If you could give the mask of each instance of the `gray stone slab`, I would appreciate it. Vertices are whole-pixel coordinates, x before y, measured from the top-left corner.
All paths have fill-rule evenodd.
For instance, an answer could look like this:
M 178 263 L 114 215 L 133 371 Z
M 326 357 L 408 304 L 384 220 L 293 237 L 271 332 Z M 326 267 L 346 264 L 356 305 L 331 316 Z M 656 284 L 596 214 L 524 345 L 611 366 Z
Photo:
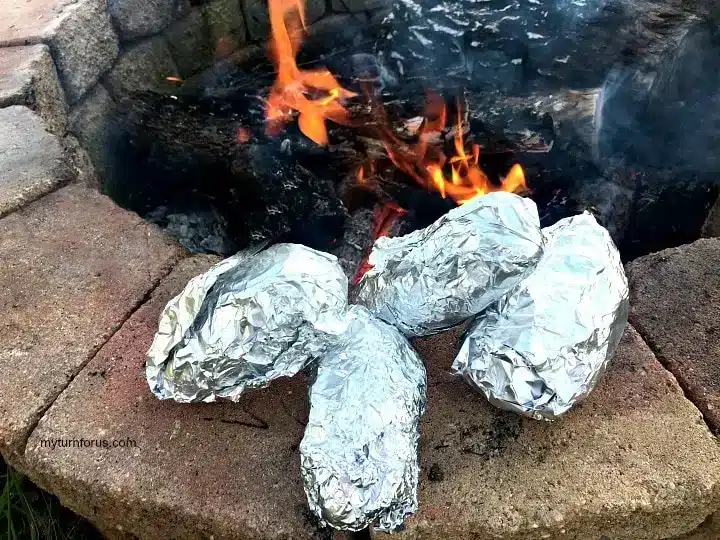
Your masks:
M 11 106 L 0 110 L 0 217 L 10 213 L 60 186 L 70 180 L 70 172 L 63 160 L 62 148 L 58 139 L 47 131 L 41 118 L 27 107 Z
M 166 77 L 177 77 L 179 74 L 166 40 L 163 36 L 157 36 L 139 42 L 126 49 L 120 56 L 105 80 L 107 88 L 115 100 L 125 98 L 134 92 L 147 90 L 172 92 L 176 87 L 173 83 L 168 81 Z
M 160 33 L 167 28 L 182 9 L 184 5 L 176 0 L 108 0 L 108 8 L 114 24 L 122 40 L 131 40 Z
M 119 208 L 111 200 L 95 191 L 78 185 L 71 184 L 0 220 L 0 328 L 0 451 L 10 464 L 25 470 L 22 458 L 26 438 L 43 412 L 58 396 L 72 378 L 124 321 L 184 253 L 167 235 L 134 214 Z
M 83 100 L 72 109 L 69 116 L 68 127 L 69 132 L 75 136 L 83 149 L 87 152 L 99 181 L 111 189 L 109 174 L 112 143 L 111 123 L 116 105 L 109 93 L 102 84 L 97 84 L 86 96 Z
M 184 19 L 177 21 L 169 28 L 165 34 L 166 39 L 179 73 L 185 79 L 209 67 L 213 64 L 215 50 L 211 40 L 210 28 L 200 9 L 193 9 Z
M 3 0 L 0 4 L 0 20 L 4 21 L 0 28 L 0 46 L 45 43 L 49 45 L 69 103 L 75 103 L 96 83 L 101 75 L 111 67 L 118 53 L 118 39 L 112 27 L 107 9 L 107 0 Z
M 691 244 L 665 250 L 637 259 L 627 266 L 631 295 L 630 320 L 654 351 L 660 361 L 675 375 L 688 396 L 700 409 L 713 429 L 720 432 L 720 238 L 699 239 Z
M 49 131 L 60 136 L 65 132 L 67 109 L 65 98 L 49 49 L 46 45 L 39 44 L 25 47 L 12 47 L 0 49 L 0 108 L 15 105 L 27 106 L 37 112 L 44 121 Z
M 210 45 L 216 56 L 223 57 L 233 52 L 239 47 L 246 42 L 247 37 L 246 33 L 245 18 L 239 0 L 213 0 L 203 5 L 204 17 L 209 30 Z
M 541 423 L 498 411 L 449 373 L 459 334 L 448 333 L 414 343 L 429 366 L 429 410 L 422 424 L 420 512 L 396 538 L 449 539 L 501 538 L 509 540 L 612 538 L 630 540 L 659 539 L 693 530 L 720 505 L 720 451 L 695 407 L 687 401 L 671 375 L 662 368 L 633 329 L 628 329 L 611 370 L 590 398 L 557 423 Z M 166 301 L 183 287 L 188 278 L 206 269 L 212 260 L 193 259 L 183 262 L 74 380 L 40 422 L 28 443 L 26 459 L 34 480 L 58 495 L 65 504 L 107 529 L 112 527 L 143 539 L 300 539 L 339 538 L 312 527 L 300 481 L 298 447 L 307 417 L 306 383 L 302 377 L 277 382 L 268 388 L 247 393 L 240 402 L 187 405 L 158 401 L 150 394 L 143 372 L 144 356 L 156 329 L 158 315 Z M 134 448 L 48 448 L 45 441 L 59 439 L 135 440 Z

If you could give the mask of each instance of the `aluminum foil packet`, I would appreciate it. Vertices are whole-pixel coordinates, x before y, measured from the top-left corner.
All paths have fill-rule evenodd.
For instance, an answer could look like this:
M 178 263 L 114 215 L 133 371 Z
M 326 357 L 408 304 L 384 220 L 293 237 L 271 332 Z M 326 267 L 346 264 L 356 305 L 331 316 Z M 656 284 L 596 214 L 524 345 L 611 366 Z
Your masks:
M 469 329 L 462 347 L 453 364 L 453 369 L 487 397 L 492 404 L 533 418 L 551 420 L 563 414 L 596 386 L 611 358 L 627 324 L 629 304 L 628 284 L 618 251 L 606 230 L 588 213 L 562 220 L 543 230 L 546 241 L 544 254 L 533 273 L 506 296 L 477 317 Z
M 371 310 L 375 315 L 399 328 L 405 335 L 414 337 L 434 334 L 453 326 L 475 315 L 506 294 L 533 270 L 542 253 L 543 240 L 536 205 L 530 199 L 503 192 L 495 192 L 472 200 L 448 213 L 426 228 L 401 237 L 382 237 L 377 240 L 369 257 L 371 268 L 363 277 L 357 288 L 355 301 Z
M 377 530 L 392 531 L 403 525 L 405 517 L 417 511 L 419 470 L 418 458 L 419 422 L 426 405 L 426 375 L 424 365 L 406 339 L 393 327 L 377 319 L 362 306 L 351 306 L 348 317 L 348 329 L 339 342 L 315 364 L 310 383 L 310 414 L 304 437 L 300 445 L 302 477 L 310 508 L 323 523 L 342 530 L 359 531 L 375 523 Z
M 169 302 L 160 317 L 159 328 L 146 358 L 146 376 L 153 393 L 160 399 L 173 399 L 180 402 L 210 402 L 222 397 L 236 401 L 245 389 L 263 387 L 276 378 L 294 375 L 326 350 L 345 327 L 348 288 L 347 279 L 335 257 L 297 244 L 277 244 L 259 253 L 242 252 L 219 263 L 203 274 L 192 279 L 181 293 Z

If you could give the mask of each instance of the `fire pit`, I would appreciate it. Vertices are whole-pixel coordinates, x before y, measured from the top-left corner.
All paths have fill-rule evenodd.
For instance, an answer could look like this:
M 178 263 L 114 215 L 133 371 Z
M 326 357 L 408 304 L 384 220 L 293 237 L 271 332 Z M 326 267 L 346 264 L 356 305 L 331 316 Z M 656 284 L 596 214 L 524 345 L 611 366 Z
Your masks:
M 372 398 L 356 380 L 343 390 L 366 400 L 335 399 L 346 420 L 333 425 L 340 434 L 348 424 L 389 433 L 365 411 L 379 401 L 391 405 L 402 393 L 413 406 L 395 408 L 408 439 L 392 453 L 399 461 L 372 460 L 400 481 L 418 479 L 418 510 L 403 537 L 431 536 L 660 538 L 688 533 L 718 508 L 717 451 L 695 405 L 712 431 L 717 428 L 714 364 L 715 238 L 640 258 L 630 264 L 630 322 L 608 374 L 593 393 L 558 422 L 545 423 L 497 410 L 488 402 L 534 418 L 555 416 L 596 383 L 613 347 L 598 347 L 572 389 L 563 376 L 542 384 L 528 368 L 545 348 L 528 330 L 529 319 L 572 348 L 584 339 L 563 331 L 583 302 L 554 294 L 535 270 L 491 309 L 474 306 L 402 330 L 366 298 L 362 285 L 383 274 L 379 253 L 394 266 L 422 260 L 423 272 L 453 267 L 453 256 L 434 265 L 432 252 L 413 242 L 411 256 L 402 243 L 496 198 L 518 198 L 538 209 L 544 244 L 575 219 L 612 235 L 625 263 L 645 253 L 695 240 L 718 188 L 716 179 L 717 55 L 715 15 L 692 3 L 637 0 L 539 3 L 405 2 L 383 5 L 337 0 L 298 2 L 241 0 L 81 0 L 70 2 L 9 0 L 0 10 L 13 24 L 1 29 L 0 62 L 0 123 L 10 127 L 13 164 L 23 165 L 19 125 L 40 133 L 46 123 L 57 146 L 38 145 L 31 155 L 67 153 L 76 171 L 97 182 L 97 186 L 72 185 L 45 196 L 63 180 L 44 164 L 42 191 L 13 200 L 1 222 L 0 257 L 10 332 L 0 334 L 0 451 L 7 460 L 102 527 L 145 537 L 345 537 L 318 526 L 316 510 L 335 503 L 333 477 L 346 471 L 354 455 L 374 453 L 348 437 L 326 458 L 323 432 L 331 415 L 323 404 L 350 358 L 373 359 L 369 382 L 410 362 L 406 390 L 385 386 Z M 162 309 L 192 279 L 218 264 L 298 244 L 332 263 L 355 331 L 334 336 L 321 365 L 297 363 L 249 372 L 247 390 L 219 385 L 220 395 L 240 402 L 179 404 L 152 398 L 142 368 Z M 384 506 L 384 528 L 415 505 L 413 488 L 390 509 L 391 488 L 376 504 L 324 516 L 324 522 L 366 524 Z M 138 441 L 127 454 L 47 445 L 47 441 L 89 439 Z M 567 308 L 566 320 L 542 312 L 561 332 L 523 310 L 528 298 Z M 31 50 L 24 77 L 13 78 L 18 92 L 8 94 L 3 62 L 15 65 Z M 520 360 L 510 385 L 487 370 L 512 354 Z M 304 368 L 315 375 L 277 379 L 266 389 L 251 388 L 260 370 L 268 381 Z M 208 295 L 214 303 L 222 291 L 243 295 L 244 287 L 228 277 Z M 312 499 L 302 492 L 319 470 L 330 472 Z M 504 347 L 508 329 L 527 346 L 521 355 Z M 437 235 L 453 250 L 465 244 L 463 233 Z M 578 253 L 571 247 L 557 257 L 575 271 Z M 388 350 L 422 359 L 382 362 Z M 413 296 L 434 314 L 433 294 Z M 620 331 L 596 334 L 613 346 Z M 566 290 L 563 277 L 552 276 L 552 290 Z M 470 315 L 467 329 L 443 330 Z M 292 344 L 297 326 L 280 333 Z M 419 425 L 417 415 L 426 396 L 428 408 Z M 591 260 L 601 251 L 582 242 Z M 307 351 L 321 346 L 310 332 Z M 483 348 L 491 332 L 498 346 Z M 186 353 L 203 340 L 188 340 Z
M 216 1 L 196 6 L 184 28 L 169 34 L 170 51 L 152 39 L 130 46 L 106 80 L 116 103 L 100 111 L 108 124 L 91 149 L 107 191 L 116 201 L 166 228 L 192 251 L 227 255 L 260 242 L 294 241 L 337 254 L 357 282 L 369 247 L 378 236 L 408 232 L 428 225 L 456 205 L 482 193 L 499 190 L 528 193 L 538 204 L 543 226 L 589 209 L 611 232 L 625 260 L 695 238 L 717 191 L 708 139 L 693 129 L 696 144 L 677 132 L 672 115 L 683 115 L 708 133 L 711 121 L 701 111 L 712 110 L 711 84 L 695 86 L 681 107 L 680 78 L 699 78 L 700 66 L 686 66 L 684 59 L 704 49 L 714 39 L 701 10 L 664 5 L 620 7 L 597 1 L 588 6 L 558 5 L 544 19 L 535 4 L 526 8 L 528 19 L 518 28 L 525 7 L 510 15 L 494 4 L 478 11 L 461 1 L 411 13 L 405 4 L 358 13 L 331 14 L 316 22 L 320 8 L 312 2 L 300 12 L 296 3 L 277 1 L 258 11 L 272 34 L 267 47 L 250 15 Z M 74 125 L 82 127 L 88 108 L 80 107 Z M 463 17 L 477 19 L 472 31 L 463 31 Z M 633 19 L 638 16 L 645 33 L 633 34 Z M 602 55 L 592 56 L 598 42 L 608 44 Z M 258 44 L 238 46 L 247 34 Z M 169 51 L 183 61 L 167 62 Z M 236 26 L 244 13 L 248 28 Z

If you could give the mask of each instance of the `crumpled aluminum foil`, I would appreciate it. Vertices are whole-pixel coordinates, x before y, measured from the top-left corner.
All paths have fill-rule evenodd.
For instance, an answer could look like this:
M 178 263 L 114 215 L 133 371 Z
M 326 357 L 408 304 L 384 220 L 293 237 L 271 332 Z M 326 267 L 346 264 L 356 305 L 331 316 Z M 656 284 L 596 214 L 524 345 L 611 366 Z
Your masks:
M 401 237 L 382 237 L 377 240 L 368 260 L 372 268 L 363 277 L 356 292 L 356 302 L 366 307 L 383 320 L 396 326 L 407 336 L 422 336 L 437 333 L 472 317 L 503 296 L 533 270 L 542 253 L 543 240 L 535 202 L 506 192 L 496 192 L 477 198 L 451 211 L 426 228 Z
M 192 279 L 181 294 L 169 301 L 161 316 L 158 331 L 146 358 L 146 376 L 153 393 L 160 399 L 173 399 L 180 402 L 210 402 L 220 398 L 236 400 L 245 389 L 263 387 L 276 378 L 294 375 L 326 350 L 344 329 L 347 306 L 347 279 L 335 257 L 297 244 L 277 244 L 259 253 L 242 252 L 219 263 L 205 273 Z
M 469 329 L 464 343 L 453 364 L 453 369 L 480 391 L 496 406 L 538 419 L 551 420 L 563 414 L 595 387 L 610 360 L 627 324 L 629 301 L 628 285 L 619 254 L 606 229 L 600 226 L 588 212 L 581 215 L 565 219 L 543 230 L 546 241 L 544 254 L 535 271 L 510 293 L 477 317 Z
M 310 386 L 310 414 L 304 437 L 300 445 L 302 478 L 310 507 L 323 523 L 342 530 L 359 531 L 375 522 L 378 530 L 391 531 L 401 526 L 406 516 L 417 511 L 419 470 L 418 459 L 419 423 L 426 404 L 426 375 L 424 365 L 407 341 L 395 328 L 373 317 L 371 313 L 361 306 L 351 306 L 348 316 L 348 329 L 339 342 L 316 363 Z

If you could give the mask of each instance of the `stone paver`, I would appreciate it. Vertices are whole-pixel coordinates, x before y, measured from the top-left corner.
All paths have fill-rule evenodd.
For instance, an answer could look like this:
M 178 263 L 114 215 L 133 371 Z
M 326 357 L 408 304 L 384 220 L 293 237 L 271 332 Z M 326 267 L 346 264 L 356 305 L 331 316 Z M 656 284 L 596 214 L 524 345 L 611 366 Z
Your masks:
M 0 46 L 45 43 L 50 46 L 68 101 L 74 103 L 95 84 L 101 75 L 111 67 L 118 52 L 118 39 L 112 27 L 105 0 L 1 0 L 0 5 Z
M 59 140 L 47 131 L 41 118 L 28 108 L 21 106 L 11 106 L 0 110 L 0 186 L 0 217 L 5 215 L 49 192 L 70 180 L 70 173 L 63 160 L 63 153 Z
M 446 374 L 457 346 L 451 336 L 438 336 L 416 345 L 427 359 L 440 353 L 442 362 L 431 361 L 430 410 L 422 424 L 421 451 L 422 480 L 420 500 L 422 512 L 411 520 L 399 539 L 492 538 L 532 540 L 541 538 L 586 540 L 604 538 L 635 540 L 670 537 L 693 529 L 720 504 L 720 452 L 695 408 L 686 400 L 674 379 L 663 369 L 633 328 L 627 329 L 610 370 L 593 394 L 556 423 L 541 423 L 492 409 L 484 401 Z
M 699 239 L 691 244 L 666 250 L 637 259 L 628 265 L 627 269 L 631 291 L 631 303 L 630 320 L 654 351 L 660 361 L 675 375 L 688 396 L 700 409 L 713 429 L 720 432 L 720 238 Z
M 594 395 L 553 425 L 529 420 L 491 408 L 486 401 L 448 373 L 459 334 L 448 333 L 415 343 L 430 367 L 429 411 L 423 421 L 421 451 L 422 477 L 420 512 L 396 538 L 450 539 L 497 538 L 511 540 L 608 538 L 634 540 L 671 537 L 694 529 L 720 505 L 720 450 L 695 407 L 686 400 L 672 376 L 663 369 L 633 329 L 627 330 L 613 366 Z M 330 537 L 312 527 L 300 482 L 298 448 L 307 414 L 306 384 L 303 378 L 282 380 L 268 388 L 246 394 L 240 402 L 187 405 L 157 401 L 150 393 L 143 374 L 144 355 L 152 340 L 161 308 L 189 279 L 209 266 L 212 259 L 184 260 L 76 378 L 39 423 L 28 444 L 26 457 L 33 479 L 60 497 L 64 503 L 104 527 L 113 525 L 142 539 L 171 538 L 317 539 Z M 137 448 L 48 448 L 43 439 L 133 439 Z
M 712 207 L 704 224 L 702 230 L 702 237 L 720 237 L 720 196 Z
M 116 525 L 142 538 L 207 538 L 280 539 L 323 538 L 309 522 L 299 478 L 298 445 L 302 437 L 307 410 L 305 381 L 298 377 L 250 394 L 239 404 L 228 403 L 189 405 L 158 401 L 151 395 L 143 374 L 144 356 L 156 330 L 159 313 L 171 296 L 180 291 L 191 277 L 207 269 L 216 259 L 209 257 L 196 257 L 182 261 L 154 292 L 149 302 L 136 312 L 81 373 L 47 413 L 32 436 L 27 455 L 34 479 L 58 495 L 64 503 L 107 529 Z M 136 440 L 136 449 L 43 449 L 40 439 L 72 438 Z
M 0 108 L 15 105 L 27 106 L 37 112 L 43 119 L 51 132 L 58 135 L 64 135 L 67 112 L 64 94 L 49 49 L 46 45 L 39 44 L 35 46 L 0 48 Z
M 9 462 L 21 470 L 25 468 L 21 458 L 25 440 L 38 418 L 80 369 L 120 325 L 184 252 L 162 232 L 136 215 L 121 209 L 97 191 L 71 184 L 0 220 L 0 329 L 0 451 Z

